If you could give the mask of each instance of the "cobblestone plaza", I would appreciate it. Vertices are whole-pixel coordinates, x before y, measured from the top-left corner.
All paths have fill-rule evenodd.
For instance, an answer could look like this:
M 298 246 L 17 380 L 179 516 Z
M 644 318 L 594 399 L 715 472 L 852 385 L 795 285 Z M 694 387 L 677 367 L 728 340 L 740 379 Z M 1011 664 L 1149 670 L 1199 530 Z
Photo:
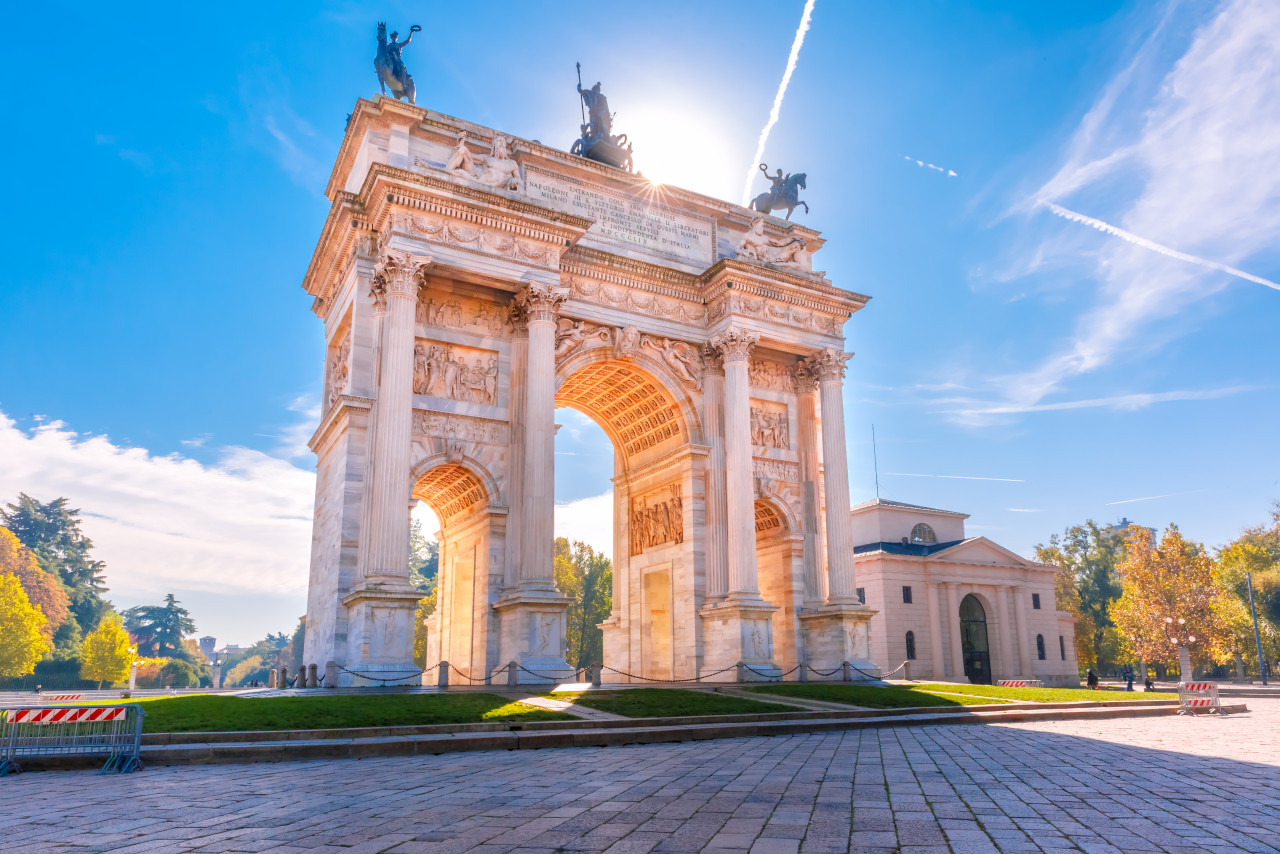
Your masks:
M 613 748 L 576 748 L 378 759 L 160 768 L 122 777 L 95 777 L 92 772 L 31 773 L 0 781 L 1 850 L 21 851 L 139 852 L 320 852 L 424 854 L 581 851 L 638 852 L 736 851 L 775 854 L 819 852 L 1154 851 L 1280 851 L 1280 700 L 1252 699 L 1249 713 L 1222 719 L 1206 717 L 891 728 L 826 734 Z

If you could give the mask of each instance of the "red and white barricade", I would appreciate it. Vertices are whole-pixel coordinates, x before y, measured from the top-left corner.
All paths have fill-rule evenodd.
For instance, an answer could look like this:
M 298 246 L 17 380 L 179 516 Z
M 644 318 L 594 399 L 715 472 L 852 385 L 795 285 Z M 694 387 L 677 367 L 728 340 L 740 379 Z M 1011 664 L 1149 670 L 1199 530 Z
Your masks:
M 1001 687 L 1026 688 L 1043 688 L 1044 684 L 1042 680 L 1029 679 L 1024 680 L 998 680 L 997 685 Z
M 84 693 L 41 693 L 40 698 L 41 702 L 47 705 L 63 705 L 81 702 L 84 700 Z
M 67 706 L 27 707 L 4 710 L 0 717 L 0 776 L 21 770 L 21 760 L 66 756 L 95 756 L 107 758 L 101 773 L 112 771 L 127 773 L 142 767 L 140 753 L 143 711 L 137 703 L 113 706 Z
M 1205 681 L 1199 682 L 1180 682 L 1178 687 L 1180 707 L 1179 714 L 1194 715 L 1201 711 L 1214 714 L 1226 714 L 1221 707 L 1217 683 Z

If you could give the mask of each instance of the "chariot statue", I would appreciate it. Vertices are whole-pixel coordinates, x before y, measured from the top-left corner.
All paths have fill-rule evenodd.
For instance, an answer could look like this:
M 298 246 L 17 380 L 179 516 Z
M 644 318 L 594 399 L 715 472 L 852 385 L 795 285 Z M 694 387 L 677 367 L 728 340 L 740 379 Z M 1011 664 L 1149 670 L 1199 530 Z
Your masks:
M 410 43 L 414 34 L 422 30 L 421 26 L 415 25 L 410 27 L 409 35 L 402 41 L 398 40 L 398 31 L 393 31 L 388 39 L 385 21 L 377 24 L 377 35 L 378 47 L 374 62 L 374 68 L 384 97 L 389 89 L 396 99 L 404 99 L 411 104 L 416 104 L 416 87 L 413 79 L 406 69 L 401 54 L 402 49 Z
M 787 208 L 786 217 L 787 221 L 796 207 L 804 207 L 805 213 L 809 212 L 808 204 L 799 199 L 799 190 L 806 189 L 807 173 L 788 174 L 784 177 L 781 169 L 777 169 L 774 175 L 770 175 L 766 164 L 760 163 L 759 168 L 771 184 L 770 189 L 758 195 L 751 203 L 751 208 L 763 214 L 769 214 L 776 210 Z
M 626 134 L 612 135 L 613 114 L 609 110 L 608 100 L 601 90 L 601 83 L 598 82 L 588 89 L 583 88 L 581 80 L 581 65 L 577 63 L 578 81 L 577 90 L 581 98 L 584 112 L 580 138 L 572 146 L 571 153 L 628 171 L 632 170 L 632 148 Z

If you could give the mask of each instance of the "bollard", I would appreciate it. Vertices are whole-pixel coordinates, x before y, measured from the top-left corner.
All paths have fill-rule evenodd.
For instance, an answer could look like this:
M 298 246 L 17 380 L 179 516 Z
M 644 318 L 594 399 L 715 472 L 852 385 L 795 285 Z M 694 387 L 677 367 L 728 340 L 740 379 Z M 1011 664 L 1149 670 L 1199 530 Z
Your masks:
M 307 680 L 306 687 L 314 689 L 318 687 L 318 672 L 316 663 L 311 663 L 307 669 Z
M 328 688 L 335 688 L 338 676 L 338 667 L 335 661 L 330 660 L 326 664 L 324 685 Z
M 507 673 L 507 682 L 508 686 L 513 687 L 518 685 L 518 665 L 516 661 L 511 661 L 508 666 Z
M 904 679 L 908 681 L 912 681 L 911 672 L 911 660 L 904 661 L 903 671 L 904 669 Z
M 602 673 L 603 665 L 596 665 L 591 668 L 591 683 L 593 687 L 600 687 L 602 680 Z
M 449 662 L 442 660 L 439 664 L 437 680 L 437 687 L 443 689 L 447 689 L 449 685 Z
M 852 682 L 851 662 L 845 659 L 842 663 L 842 681 L 847 682 Z
M 808 680 L 808 666 L 804 663 L 799 664 L 798 677 L 798 681 L 805 684 Z
M 280 669 L 279 678 L 279 689 L 289 689 L 288 671 L 288 667 L 283 665 Z
M 269 672 L 268 689 L 276 689 L 278 686 L 278 671 L 276 668 L 272 668 Z
M 746 664 L 740 661 L 737 665 L 737 681 L 741 683 L 746 681 Z

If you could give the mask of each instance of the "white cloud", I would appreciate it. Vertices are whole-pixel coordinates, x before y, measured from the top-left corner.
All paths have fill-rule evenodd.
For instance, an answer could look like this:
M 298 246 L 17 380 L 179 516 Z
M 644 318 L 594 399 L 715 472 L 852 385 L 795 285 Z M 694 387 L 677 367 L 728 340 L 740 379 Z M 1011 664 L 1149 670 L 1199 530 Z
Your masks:
M 1266 0 L 1225 0 L 1209 16 L 1184 27 L 1182 17 L 1203 15 L 1203 5 L 1171 3 L 1163 20 L 1101 94 L 1066 147 L 1063 165 L 1018 208 L 1025 211 L 1052 204 L 1095 213 L 1084 222 L 1123 239 L 1099 236 L 1085 243 L 1080 232 L 1060 229 L 1027 253 L 1026 272 L 1085 261 L 1083 269 L 1070 269 L 1074 279 L 1097 282 L 1096 293 L 1072 298 L 1083 307 L 1071 338 L 1029 370 L 992 379 L 988 403 L 955 411 L 956 420 L 984 423 L 982 414 L 1079 408 L 1080 403 L 1041 407 L 1043 399 L 1062 391 L 1071 380 L 1136 353 L 1149 352 L 1189 324 L 1171 324 L 1201 302 L 1234 284 L 1230 277 L 1263 252 L 1272 251 L 1280 225 L 1280 75 L 1280 4 Z M 1193 398 L 1173 393 L 1150 396 L 1145 403 Z M 1254 282 L 1271 285 L 1271 281 L 1243 273 Z
M 1121 411 L 1135 411 L 1163 402 L 1218 399 L 1256 390 L 1253 386 L 1234 386 L 1219 389 L 1183 390 L 1155 393 L 1139 393 L 1099 398 L 1036 404 L 988 404 L 968 401 L 972 406 L 944 411 L 963 423 L 985 423 L 995 416 L 1051 411 L 1058 411 L 1093 408 L 1105 408 Z
M 82 511 L 83 528 L 94 543 L 95 555 L 106 562 L 109 597 L 119 605 L 158 601 L 164 593 L 181 590 L 201 632 L 233 629 L 238 632 L 289 630 L 302 609 L 307 582 L 315 475 L 283 460 L 243 447 L 224 448 L 216 464 L 209 465 L 178 455 L 155 455 L 142 448 L 121 447 L 105 436 L 81 435 L 59 421 L 42 421 L 28 431 L 0 411 L 0 497 L 10 502 L 22 491 L 44 502 L 63 496 Z M 271 625 L 249 627 L 230 614 L 217 615 L 201 609 L 200 593 L 288 601 Z M 232 597 L 223 607 L 234 608 Z
M 993 477 L 973 476 L 936 475 L 928 474 L 905 473 L 886 472 L 885 476 L 898 476 L 927 478 L 950 479 L 975 480 L 988 481 L 1015 482 L 1017 483 L 1026 482 L 1022 479 L 1017 479 Z
M 598 552 L 611 557 L 613 550 L 613 525 L 614 503 L 612 490 L 602 494 L 556 505 L 555 510 L 554 528 L 555 536 L 564 537 L 572 541 L 582 540 Z
M 913 162 L 919 167 L 926 168 L 943 174 L 948 177 L 957 177 L 958 173 L 953 170 L 920 160 L 914 158 L 908 155 L 904 155 L 904 159 L 909 162 Z

